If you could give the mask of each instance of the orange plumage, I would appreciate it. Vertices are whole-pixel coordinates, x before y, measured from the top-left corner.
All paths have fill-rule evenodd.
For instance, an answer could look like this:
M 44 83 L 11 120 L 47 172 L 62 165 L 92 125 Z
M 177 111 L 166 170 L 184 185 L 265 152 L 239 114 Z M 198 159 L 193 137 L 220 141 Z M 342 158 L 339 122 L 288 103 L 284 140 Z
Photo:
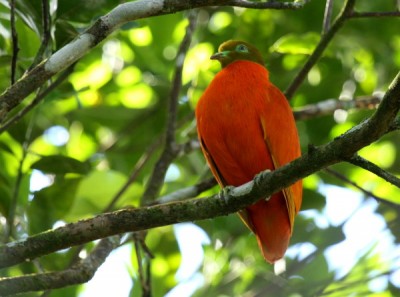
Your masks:
M 273 170 L 293 160 L 301 155 L 297 130 L 291 109 L 286 99 L 279 89 L 269 81 L 269 75 L 258 50 L 249 44 L 241 41 L 228 41 L 221 45 L 217 54 L 213 55 L 211 59 L 219 60 L 223 68 L 214 78 L 200 99 L 196 108 L 197 129 L 202 150 L 214 175 L 221 187 L 229 185 L 238 186 L 250 181 L 260 172 L 267 169 Z M 283 257 L 289 243 L 293 228 L 294 218 L 300 208 L 302 199 L 302 184 L 300 180 L 293 185 L 274 195 L 268 201 L 262 200 L 240 212 L 239 214 L 247 226 L 255 233 L 260 248 L 266 260 L 271 263 Z

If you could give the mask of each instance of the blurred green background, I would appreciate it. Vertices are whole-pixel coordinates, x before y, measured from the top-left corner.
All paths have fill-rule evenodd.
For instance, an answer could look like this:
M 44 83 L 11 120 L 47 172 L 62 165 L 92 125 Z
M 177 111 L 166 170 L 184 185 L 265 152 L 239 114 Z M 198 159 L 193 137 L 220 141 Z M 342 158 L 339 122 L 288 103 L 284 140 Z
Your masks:
M 150 148 L 155 148 L 140 174 L 118 201 L 114 209 L 140 205 L 140 199 L 161 150 L 176 54 L 188 23 L 185 12 L 131 22 L 117 30 L 79 61 L 68 79 L 48 95 L 40 105 L 0 136 L 0 233 L 6 242 L 7 218 L 14 209 L 16 226 L 11 238 L 17 240 L 67 222 L 72 222 L 101 213 L 128 179 L 135 165 Z M 199 296 L 400 296 L 400 207 L 376 202 L 371 198 L 325 172 L 320 172 L 304 179 L 304 204 L 296 222 L 294 233 L 286 260 L 286 271 L 276 277 L 273 266 L 266 264 L 259 252 L 254 238 L 235 215 L 193 223 L 206 233 L 189 224 L 190 232 L 179 232 L 171 226 L 149 230 L 146 241 L 155 258 L 152 262 L 152 284 L 154 297 L 163 296 L 175 287 L 194 276 L 201 280 L 189 288 L 186 295 L 173 291 L 170 296 Z M 198 10 L 197 25 L 183 71 L 183 84 L 179 100 L 177 143 L 183 143 L 196 138 L 193 110 L 199 97 L 220 67 L 217 62 L 208 60 L 222 42 L 229 39 L 241 39 L 252 43 L 262 52 L 273 83 L 283 90 L 287 88 L 320 39 L 325 5 L 325 1 L 313 0 L 301 10 L 256 10 L 227 7 L 205 8 Z M 400 68 L 400 17 L 352 19 L 346 22 L 291 100 L 294 109 L 331 98 L 351 98 L 385 91 Z M 113 9 L 120 1 L 92 1 L 51 1 L 51 45 L 47 56 L 69 42 L 98 18 Z M 18 79 L 31 64 L 41 44 L 42 29 L 41 0 L 18 0 L 16 24 L 19 47 L 17 73 Z M 328 142 L 371 115 L 374 110 L 349 110 L 340 116 L 328 115 L 297 122 L 303 152 L 309 144 L 318 145 Z M 200 151 L 195 150 L 176 158 L 169 168 L 162 190 L 162 195 L 193 185 L 211 176 Z M 400 190 L 367 171 L 348 164 L 335 164 L 334 169 L 375 195 L 391 202 L 400 203 Z M 400 176 L 399 133 L 392 133 L 361 151 L 361 155 L 393 174 Z M 0 0 L 0 91 L 9 87 L 12 49 L 8 1 Z M 76 251 L 72 248 L 34 261 L 2 270 L 0 276 L 9 276 L 65 269 Z M 128 274 L 129 290 L 114 296 L 140 296 L 136 256 L 132 243 L 127 243 L 123 248 L 131 255 L 122 265 Z M 392 11 L 396 9 L 394 0 L 369 1 L 358 0 L 356 6 L 357 11 Z M 84 285 L 51 291 L 47 296 L 78 296 L 86 290 Z M 356 235 L 371 234 L 372 238 L 351 250 L 351 244 L 344 249 L 338 248 L 337 243 L 354 242 Z M 185 239 L 197 243 L 188 259 L 182 258 L 184 236 L 197 237 Z M 199 258 L 199 266 L 192 262 L 192 274 L 176 277 L 177 268 Z M 367 210 L 353 226 L 355 231 L 349 232 L 350 221 L 363 210 Z M 335 1 L 333 15 L 338 14 L 344 1 Z M 29 103 L 31 96 L 11 114 L 16 113 Z M 206 196 L 218 192 L 217 186 L 201 195 Z M 118 276 L 105 285 L 112 289 Z M 39 292 L 20 296 L 41 296 Z M 199 237 L 204 249 L 199 249 Z M 85 248 L 90 252 L 92 243 Z

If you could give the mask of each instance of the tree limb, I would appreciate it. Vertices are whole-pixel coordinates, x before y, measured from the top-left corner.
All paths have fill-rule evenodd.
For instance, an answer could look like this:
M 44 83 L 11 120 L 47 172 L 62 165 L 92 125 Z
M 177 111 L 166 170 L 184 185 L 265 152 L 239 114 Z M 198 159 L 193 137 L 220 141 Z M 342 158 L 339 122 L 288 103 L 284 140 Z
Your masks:
M 210 178 L 197 184 L 196 185 L 180 189 L 172 193 L 158 198 L 155 202 L 159 204 L 169 203 L 172 202 L 184 200 L 197 196 L 203 192 L 217 185 L 215 178 Z
M 291 83 L 285 92 L 286 98 L 290 99 L 301 84 L 311 69 L 317 62 L 322 55 L 323 52 L 336 34 L 350 16 L 353 10 L 355 4 L 355 0 L 346 0 L 346 1 L 341 12 L 327 32 L 323 34 L 321 39 L 317 46 L 304 65 L 297 75 Z
M 42 25 L 43 29 L 40 48 L 39 49 L 36 55 L 32 64 L 29 68 L 30 69 L 31 69 L 35 66 L 42 60 L 45 53 L 48 48 L 49 44 L 51 40 L 51 22 L 50 7 L 49 0 L 41 0 L 42 18 Z
M 331 23 L 333 7 L 333 4 L 334 0 L 327 0 L 326 3 L 324 15 L 322 34 L 324 35 L 325 34 L 329 31 Z
M 192 11 L 188 17 L 189 23 L 187 26 L 185 35 L 180 45 L 176 58 L 175 73 L 169 98 L 168 113 L 165 135 L 165 145 L 162 153 L 153 170 L 145 191 L 142 197 L 142 202 L 147 203 L 153 201 L 158 194 L 164 181 L 165 175 L 169 166 L 173 160 L 179 153 L 178 147 L 175 140 L 175 136 L 177 123 L 177 115 L 179 94 L 182 86 L 182 76 L 183 66 L 187 52 L 188 52 L 196 24 L 197 12 L 196 13 Z
M 354 182 L 342 174 L 336 171 L 326 167 L 325 171 L 331 175 L 344 182 L 350 185 L 351 185 L 359 190 L 367 196 L 371 197 L 377 201 L 386 204 L 390 207 L 392 207 L 396 208 L 400 211 L 400 204 L 396 203 L 393 202 L 378 196 L 371 192 L 365 189 Z
M 45 89 L 35 96 L 35 97 L 32 101 L 16 114 L 5 122 L 4 124 L 0 126 L 0 134 L 1 134 L 5 131 L 11 126 L 22 118 L 35 107 L 52 91 L 56 88 L 73 72 L 75 64 L 73 64 L 70 66 L 58 76 L 56 80 L 53 82 Z
M 397 187 L 400 189 L 400 179 L 384 170 L 375 164 L 369 161 L 358 155 L 355 155 L 350 158 L 347 161 L 352 164 L 362 168 L 373 173 L 378 176 Z
M 0 246 L 0 267 L 6 267 L 19 263 L 62 249 L 112 235 L 164 226 L 180 222 L 201 220 L 229 214 L 240 210 L 260 199 L 259 197 L 266 197 L 323 168 L 350 158 L 360 149 L 377 140 L 385 134 L 395 118 L 400 108 L 400 72 L 390 86 L 377 110 L 370 118 L 349 130 L 341 136 L 326 144 L 315 148 L 308 153 L 288 164 L 268 173 L 261 173 L 252 181 L 236 188 L 231 188 L 222 195 L 215 195 L 211 197 L 139 208 L 135 209 L 125 209 L 110 213 L 103 214 L 96 217 L 69 224 L 54 230 L 50 230 L 30 237 L 26 239 Z
M 363 18 L 380 17 L 400 17 L 400 12 L 398 11 L 379 12 L 358 12 L 354 11 L 351 13 L 351 17 L 354 18 Z
M 296 120 L 304 120 L 321 116 L 331 114 L 338 109 L 348 110 L 357 108 L 358 109 L 368 109 L 375 108 L 380 103 L 382 99 L 380 96 L 373 95 L 371 96 L 362 96 L 355 98 L 352 100 L 347 100 L 329 99 L 312 104 L 304 106 L 293 111 Z
M 7 296 L 19 293 L 34 291 L 38 291 L 61 288 L 71 285 L 80 284 L 89 281 L 97 270 L 102 264 L 113 249 L 119 245 L 119 237 L 115 238 L 111 237 L 101 240 L 100 242 L 88 256 L 70 268 L 63 271 L 26 275 L 18 277 L 8 277 L 0 279 L 0 290 L 1 296 Z
M 16 69 L 18 57 L 19 48 L 18 43 L 18 34 L 16 28 L 15 12 L 16 10 L 16 2 L 15 0 L 11 0 L 9 1 L 10 5 L 10 19 L 11 27 L 12 45 L 13 51 L 12 55 L 11 68 L 11 84 L 12 86 L 15 82 L 16 76 Z

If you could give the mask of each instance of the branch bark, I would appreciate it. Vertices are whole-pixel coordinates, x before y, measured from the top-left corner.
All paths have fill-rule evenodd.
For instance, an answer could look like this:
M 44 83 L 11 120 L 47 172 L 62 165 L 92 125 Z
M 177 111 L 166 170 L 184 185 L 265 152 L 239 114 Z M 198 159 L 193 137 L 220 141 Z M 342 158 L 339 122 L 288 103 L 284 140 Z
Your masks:
M 111 252 L 115 248 L 119 245 L 119 237 L 117 238 L 108 238 L 101 241 L 90 254 L 88 257 L 82 260 L 68 269 L 59 272 L 55 272 L 27 275 L 16 277 L 12 277 L 2 278 L 0 281 L 0 288 L 1 296 L 7 296 L 19 293 L 34 291 L 38 291 L 61 288 L 71 285 L 83 283 L 89 281 Z
M 373 96 L 363 96 L 355 98 L 352 100 L 347 100 L 329 99 L 312 104 L 304 106 L 293 111 L 294 116 L 296 120 L 304 120 L 321 116 L 332 114 L 335 110 L 340 109 L 346 110 L 355 109 L 370 109 L 375 108 L 381 102 L 382 98 L 379 96 L 371 95 Z
M 255 178 L 255 180 L 236 188 L 230 188 L 222 194 L 205 198 L 139 208 L 135 209 L 126 209 L 102 215 L 41 233 L 23 240 L 10 243 L 0 247 L 0 267 L 6 267 L 32 259 L 58 250 L 85 243 L 93 240 L 127 232 L 143 230 L 172 224 L 180 222 L 202 220 L 233 213 L 255 202 L 261 197 L 267 197 L 296 181 L 335 163 L 347 160 L 360 149 L 377 140 L 388 132 L 400 108 L 400 72 L 390 86 L 377 110 L 370 118 L 349 130 L 341 136 L 326 144 L 312 149 L 308 153 L 288 164 L 270 173 L 262 173 Z
M 347 161 L 352 164 L 360 167 L 375 174 L 393 185 L 399 188 L 400 188 L 400 179 L 384 170 L 375 164 L 365 159 L 358 155 L 354 155 Z

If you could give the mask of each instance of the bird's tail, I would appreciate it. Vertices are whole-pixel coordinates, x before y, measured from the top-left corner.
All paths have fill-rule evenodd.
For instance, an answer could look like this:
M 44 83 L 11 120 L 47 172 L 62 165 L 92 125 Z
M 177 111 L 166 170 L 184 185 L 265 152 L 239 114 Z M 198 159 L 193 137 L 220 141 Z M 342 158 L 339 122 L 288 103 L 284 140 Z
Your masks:
M 287 249 L 291 235 L 291 230 L 286 203 L 284 198 L 283 193 L 276 193 L 268 201 L 262 200 L 251 206 L 247 210 L 248 218 L 252 224 L 252 228 L 257 238 L 259 246 L 266 261 L 272 264 L 283 257 Z

